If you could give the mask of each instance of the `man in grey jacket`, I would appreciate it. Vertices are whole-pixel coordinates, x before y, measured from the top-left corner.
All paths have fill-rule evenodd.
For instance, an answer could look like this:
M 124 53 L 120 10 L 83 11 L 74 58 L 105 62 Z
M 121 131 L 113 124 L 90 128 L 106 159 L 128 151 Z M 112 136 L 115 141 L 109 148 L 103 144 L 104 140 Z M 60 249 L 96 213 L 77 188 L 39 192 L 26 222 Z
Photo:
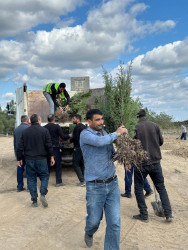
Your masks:
M 162 157 L 161 154 L 160 147 L 163 143 L 163 138 L 160 131 L 158 125 L 150 121 L 146 117 L 146 113 L 144 109 L 140 109 L 138 116 L 139 120 L 135 130 L 135 139 L 139 139 L 142 143 L 143 149 L 147 151 L 149 159 L 148 162 L 143 162 L 141 170 L 135 169 L 134 178 L 135 190 L 135 194 L 139 210 L 140 210 L 140 214 L 132 216 L 134 218 L 146 222 L 148 221 L 148 213 L 143 192 L 145 178 L 149 174 L 160 196 L 160 197 L 166 218 L 167 223 L 173 220 L 171 207 L 167 192 L 165 188 L 163 175 L 161 166 L 160 161 Z
M 14 131 L 14 150 L 16 158 L 17 156 L 17 147 L 20 139 L 22 135 L 22 132 L 29 127 L 29 119 L 27 115 L 22 115 L 21 118 L 21 123 Z M 22 164 L 21 166 L 17 166 L 17 192 L 20 192 L 26 189 L 24 187 L 23 175 L 24 171 L 25 163 L 24 155 L 22 153 Z

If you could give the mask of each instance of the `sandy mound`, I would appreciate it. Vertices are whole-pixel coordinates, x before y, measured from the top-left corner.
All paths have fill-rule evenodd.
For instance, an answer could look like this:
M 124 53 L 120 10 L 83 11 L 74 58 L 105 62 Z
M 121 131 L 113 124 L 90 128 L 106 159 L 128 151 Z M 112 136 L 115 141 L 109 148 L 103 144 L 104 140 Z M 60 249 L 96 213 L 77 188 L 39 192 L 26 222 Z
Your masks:
M 181 140 L 176 136 L 172 135 L 174 136 L 165 136 L 164 139 L 164 144 L 161 148 L 162 150 L 166 150 L 168 154 L 170 154 L 183 157 L 186 158 L 188 158 L 188 141 Z

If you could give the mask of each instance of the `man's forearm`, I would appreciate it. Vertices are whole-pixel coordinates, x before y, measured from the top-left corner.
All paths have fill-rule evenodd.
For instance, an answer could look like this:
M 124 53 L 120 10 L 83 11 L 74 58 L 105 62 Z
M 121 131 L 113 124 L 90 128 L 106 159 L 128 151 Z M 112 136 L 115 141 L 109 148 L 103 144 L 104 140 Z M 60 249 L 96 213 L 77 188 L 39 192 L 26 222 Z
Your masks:
M 97 136 L 92 134 L 84 135 L 82 140 L 84 144 L 86 144 L 94 146 L 100 147 L 110 144 L 115 140 L 117 139 L 118 135 L 115 131 L 114 133 L 112 133 L 107 135 L 101 136 Z

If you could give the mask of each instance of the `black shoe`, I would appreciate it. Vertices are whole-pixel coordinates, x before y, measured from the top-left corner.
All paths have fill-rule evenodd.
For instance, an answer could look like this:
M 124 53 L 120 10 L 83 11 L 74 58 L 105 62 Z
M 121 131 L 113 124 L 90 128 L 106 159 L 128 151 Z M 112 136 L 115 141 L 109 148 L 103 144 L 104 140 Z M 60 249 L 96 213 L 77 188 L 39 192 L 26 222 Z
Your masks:
M 145 195 L 145 199 L 146 198 L 153 194 L 153 190 L 149 191 L 146 191 Z
M 172 215 L 166 217 L 166 222 L 172 222 L 174 218 Z
M 20 192 L 25 190 L 25 188 L 21 188 L 23 189 L 17 189 L 17 192 Z
M 144 216 L 140 214 L 136 215 L 133 215 L 133 219 L 136 219 L 144 222 L 148 222 L 149 221 L 148 217 Z
M 55 185 L 57 187 L 64 186 L 66 185 L 62 182 L 63 183 L 59 183 Z
M 33 207 L 38 207 L 37 198 L 32 198 L 32 202 L 33 201 L 31 205 Z
M 47 207 L 48 205 L 47 201 L 44 195 L 41 195 L 40 200 L 42 203 L 43 207 Z
M 78 183 L 77 186 L 84 187 L 86 185 L 85 181 Z
M 133 196 L 130 194 L 125 193 L 120 195 L 123 197 L 130 198 Z
M 93 242 L 93 235 L 88 235 L 86 232 L 84 238 L 86 245 L 90 248 L 92 246 Z
M 34 202 L 30 205 L 33 207 L 38 207 L 38 203 L 36 201 L 32 201 Z

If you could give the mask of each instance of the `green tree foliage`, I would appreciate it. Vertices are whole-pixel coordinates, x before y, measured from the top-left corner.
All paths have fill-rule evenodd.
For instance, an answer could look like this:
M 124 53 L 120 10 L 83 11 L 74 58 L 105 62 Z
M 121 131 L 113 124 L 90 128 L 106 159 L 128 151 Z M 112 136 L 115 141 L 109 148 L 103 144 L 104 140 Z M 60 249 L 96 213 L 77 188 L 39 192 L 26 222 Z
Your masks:
M 149 110 L 146 108 L 145 107 L 146 113 L 146 115 L 149 120 L 156 123 L 161 127 L 159 128 L 166 129 L 172 128 L 176 125 L 175 124 L 173 120 L 174 119 L 173 117 L 166 114 L 167 113 L 162 112 L 159 114 L 158 114 L 155 112 L 151 110 Z
M 92 90 L 87 91 L 89 92 L 81 92 L 76 94 L 72 97 L 71 98 L 69 107 L 70 107 L 69 115 L 72 116 L 77 113 L 81 115 L 82 118 L 85 118 L 85 115 L 87 111 L 87 101 L 90 96 L 91 96 L 92 92 Z
M 97 99 L 98 105 L 103 113 L 106 129 L 108 132 L 112 132 L 116 130 L 121 124 L 124 124 L 127 129 L 129 130 L 129 134 L 133 135 L 135 126 L 137 122 L 136 114 L 141 107 L 141 103 L 140 103 L 139 99 L 133 100 L 131 96 L 132 85 L 131 72 L 131 63 L 127 72 L 125 72 L 123 65 L 120 65 L 117 77 L 113 79 L 112 76 L 105 71 L 103 77 L 104 77 L 105 87 L 104 96 Z
M 4 111 L 0 110 L 0 134 L 13 134 L 13 132 L 15 128 L 15 104 L 14 100 L 11 100 L 8 104 L 7 102 L 6 110 Z

